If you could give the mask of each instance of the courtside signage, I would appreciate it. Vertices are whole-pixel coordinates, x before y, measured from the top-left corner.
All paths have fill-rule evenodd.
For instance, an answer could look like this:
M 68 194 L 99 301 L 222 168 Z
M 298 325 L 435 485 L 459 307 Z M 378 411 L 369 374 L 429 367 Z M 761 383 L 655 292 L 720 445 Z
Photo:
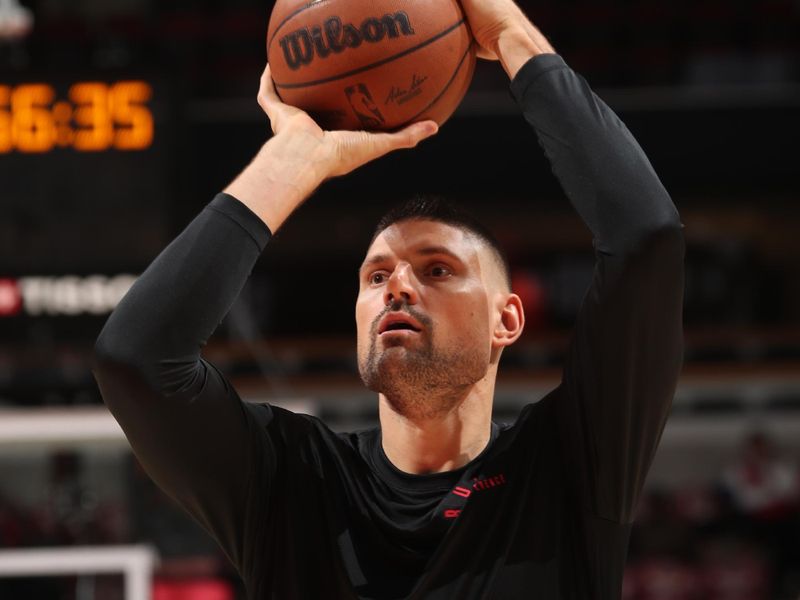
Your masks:
M 55 276 L 26 276 L 18 278 L 0 278 L 0 317 L 33 316 L 61 316 L 104 315 L 110 313 L 135 282 L 136 276 L 129 274 L 121 274 L 112 276 L 100 275 L 77 276 L 73 275 Z

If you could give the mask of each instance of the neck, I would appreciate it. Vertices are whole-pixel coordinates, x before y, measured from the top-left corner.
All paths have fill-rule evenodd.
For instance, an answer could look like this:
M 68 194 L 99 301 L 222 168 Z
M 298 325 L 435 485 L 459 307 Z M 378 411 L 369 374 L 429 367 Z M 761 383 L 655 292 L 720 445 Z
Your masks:
M 485 377 L 468 388 L 452 392 L 458 397 L 443 400 L 444 405 L 451 405 L 452 409 L 434 416 L 417 417 L 399 413 L 394 407 L 401 404 L 391 402 L 384 394 L 379 394 L 379 412 L 382 434 L 382 447 L 389 461 L 401 471 L 412 474 L 438 473 L 457 469 L 466 464 L 480 454 L 489 442 L 491 430 L 491 415 L 495 376 L 491 369 Z

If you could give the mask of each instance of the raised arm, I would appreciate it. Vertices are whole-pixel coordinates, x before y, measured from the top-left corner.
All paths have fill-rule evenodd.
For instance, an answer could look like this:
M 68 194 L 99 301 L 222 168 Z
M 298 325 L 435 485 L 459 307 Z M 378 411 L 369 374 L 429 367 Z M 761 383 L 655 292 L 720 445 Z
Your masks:
M 511 85 L 537 135 L 570 201 L 594 235 L 595 272 L 579 313 L 564 370 L 561 399 L 557 411 L 567 467 L 587 489 L 579 490 L 588 510 L 601 518 L 621 522 L 629 522 L 669 412 L 682 362 L 683 232 L 676 209 L 637 142 L 617 117 L 558 56 L 540 56 L 523 66 Z
M 250 472 L 254 469 L 249 445 L 269 441 L 257 436 L 256 412 L 247 411 L 223 376 L 211 365 L 200 359 L 200 350 L 235 299 L 269 237 L 268 229 L 240 203 L 228 196 L 220 195 L 155 259 L 111 315 L 97 341 L 94 373 L 106 404 L 121 425 L 139 461 L 156 483 L 190 512 L 208 530 L 213 533 L 235 565 L 240 564 L 242 551 L 240 531 L 244 528 L 245 511 L 225 510 L 229 505 L 243 506 Z M 265 465 L 270 473 L 275 465 Z
M 511 89 L 535 132 L 569 200 L 593 234 L 596 259 L 594 277 L 579 313 L 559 392 L 552 396 L 558 421 L 566 471 L 575 476 L 576 491 L 588 511 L 601 518 L 623 523 L 629 521 L 668 415 L 682 360 L 683 237 L 678 212 L 639 145 L 619 118 L 591 90 L 586 82 L 569 68 L 544 37 L 510 0 L 462 0 L 484 56 L 499 58 L 512 80 Z
M 106 404 L 122 426 L 136 454 L 151 477 L 213 533 L 234 563 L 241 566 L 246 525 L 247 499 L 252 497 L 251 485 L 267 486 L 279 459 L 265 428 L 273 417 L 269 408 L 255 409 L 241 402 L 232 386 L 218 370 L 201 358 L 201 349 L 233 304 L 270 236 L 324 179 L 344 173 L 393 149 L 409 147 L 436 131 L 435 123 L 420 123 L 394 134 L 369 134 L 362 132 L 322 132 L 305 113 L 279 103 L 266 70 L 259 99 L 270 117 L 275 134 L 223 194 L 218 195 L 148 267 L 108 320 L 96 344 L 95 375 Z M 258 473 L 258 482 L 251 481 L 250 473 Z

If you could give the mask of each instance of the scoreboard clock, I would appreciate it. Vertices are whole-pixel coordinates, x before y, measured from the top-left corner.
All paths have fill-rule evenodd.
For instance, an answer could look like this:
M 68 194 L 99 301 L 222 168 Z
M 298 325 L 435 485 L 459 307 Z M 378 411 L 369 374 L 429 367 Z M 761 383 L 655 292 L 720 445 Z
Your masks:
M 35 74 L 23 74 L 24 79 L 0 80 L 0 280 L 3 284 L 0 296 L 0 326 L 12 337 L 27 335 L 28 326 L 38 319 L 78 320 L 107 315 L 111 302 L 110 284 L 141 272 L 174 235 L 171 222 L 176 198 L 178 162 L 177 120 L 182 113 L 174 92 L 175 81 L 159 73 L 148 76 L 115 73 L 110 77 Z M 43 310 L 31 310 L 31 299 L 44 299 Z M 102 296 L 104 309 L 96 309 Z
M 0 276 L 59 276 L 64 274 L 119 273 L 145 266 L 166 241 L 164 234 L 174 196 L 176 164 L 173 134 L 177 114 L 168 78 L 158 74 L 152 77 L 72 78 L 59 76 L 0 82 Z
M 12 86 L 0 84 L 0 154 L 13 152 L 30 153 L 47 153 L 59 148 L 69 148 L 81 152 L 98 152 L 110 150 L 135 151 L 144 150 L 152 146 L 154 138 L 154 120 L 150 103 L 153 98 L 153 88 L 149 82 L 138 80 L 109 83 L 93 81 L 77 82 L 69 86 L 66 98 L 59 98 L 53 85 L 46 83 L 26 83 Z

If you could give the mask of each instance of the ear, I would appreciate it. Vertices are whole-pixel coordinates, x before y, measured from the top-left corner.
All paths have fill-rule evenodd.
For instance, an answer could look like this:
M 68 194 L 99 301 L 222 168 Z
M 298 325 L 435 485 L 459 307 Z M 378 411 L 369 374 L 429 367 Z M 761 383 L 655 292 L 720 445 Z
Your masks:
M 495 322 L 492 338 L 492 348 L 501 348 L 512 345 L 521 335 L 524 327 L 525 319 L 523 306 L 520 297 L 515 294 L 511 293 L 507 294 L 498 295 L 497 303 L 498 317 Z

